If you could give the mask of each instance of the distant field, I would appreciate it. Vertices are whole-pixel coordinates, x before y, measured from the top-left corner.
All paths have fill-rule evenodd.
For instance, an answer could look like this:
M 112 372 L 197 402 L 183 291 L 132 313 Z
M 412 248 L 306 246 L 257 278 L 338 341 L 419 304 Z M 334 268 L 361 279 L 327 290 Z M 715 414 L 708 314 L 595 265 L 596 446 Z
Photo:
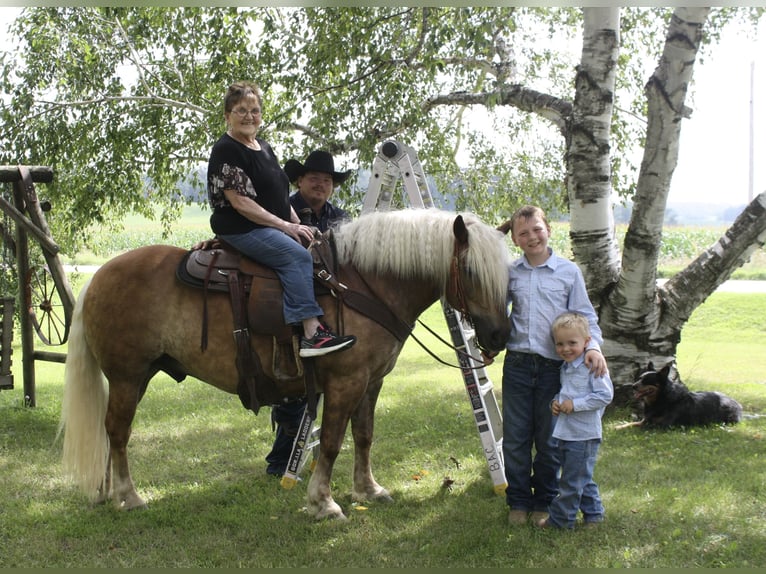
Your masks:
M 95 235 L 88 249 L 69 257 L 63 256 L 64 263 L 84 265 L 97 265 L 122 252 L 142 246 L 154 244 L 167 244 L 182 247 L 190 247 L 200 240 L 210 238 L 212 234 L 209 224 L 210 210 L 196 205 L 184 207 L 182 217 L 175 222 L 169 235 L 164 235 L 161 223 L 157 220 L 151 220 L 145 217 L 137 215 L 130 215 L 124 219 L 122 231 L 111 233 L 100 233 Z
M 212 235 L 209 225 L 209 209 L 196 205 L 184 208 L 182 217 L 173 225 L 171 233 L 163 237 L 161 224 L 141 216 L 133 215 L 126 217 L 122 232 L 100 234 L 94 239 L 89 249 L 65 259 L 66 263 L 86 265 L 99 264 L 121 252 L 148 244 L 168 244 L 186 247 Z M 664 228 L 659 267 L 659 277 L 673 276 L 699 254 L 714 243 L 725 231 L 725 226 L 669 226 Z M 761 249 L 751 258 L 750 262 L 734 272 L 732 279 L 766 280 L 766 249 Z M 571 257 L 567 223 L 553 222 L 552 227 L 551 247 L 566 257 Z M 622 224 L 616 228 L 618 241 L 621 245 L 627 226 Z

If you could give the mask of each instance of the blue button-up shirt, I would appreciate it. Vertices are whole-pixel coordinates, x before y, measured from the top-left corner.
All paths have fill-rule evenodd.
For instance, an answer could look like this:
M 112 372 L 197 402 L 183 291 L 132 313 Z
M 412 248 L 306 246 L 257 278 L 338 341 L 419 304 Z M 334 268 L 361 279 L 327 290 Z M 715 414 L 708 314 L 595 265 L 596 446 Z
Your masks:
M 557 416 L 553 436 L 558 439 L 570 441 L 579 441 L 602 438 L 602 426 L 601 419 L 606 406 L 613 400 L 613 387 L 608 374 L 600 377 L 590 373 L 588 368 L 584 363 L 584 354 L 580 356 L 570 363 L 564 362 L 561 368 L 561 390 L 554 400 L 561 402 L 568 399 L 573 400 L 574 412 L 567 414 L 562 413 Z
M 550 256 L 544 263 L 536 267 L 532 267 L 524 255 L 513 262 L 509 269 L 509 285 L 508 300 L 511 305 L 511 333 L 506 349 L 513 351 L 538 354 L 548 359 L 559 360 L 551 330 L 551 326 L 556 317 L 566 311 L 578 312 L 587 317 L 590 329 L 591 341 L 587 348 L 600 350 L 600 346 L 603 342 L 595 311 L 589 299 L 582 274 L 576 264 L 555 254 L 549 249 Z

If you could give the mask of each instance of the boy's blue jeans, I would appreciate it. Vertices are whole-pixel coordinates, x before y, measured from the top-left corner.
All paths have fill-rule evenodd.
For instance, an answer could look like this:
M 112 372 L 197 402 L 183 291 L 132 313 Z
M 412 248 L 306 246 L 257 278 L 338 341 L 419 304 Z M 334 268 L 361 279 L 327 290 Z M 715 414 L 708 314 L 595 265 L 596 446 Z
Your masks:
M 254 229 L 247 233 L 232 235 L 218 235 L 221 239 L 252 259 L 274 270 L 278 276 L 283 288 L 284 310 L 284 320 L 287 325 L 299 324 L 302 320 L 322 316 L 324 312 L 315 300 L 313 281 L 313 260 L 308 250 L 288 235 L 278 229 L 268 227 Z
M 552 502 L 549 508 L 549 521 L 556 527 L 573 529 L 578 511 L 582 511 L 585 523 L 601 522 L 604 518 L 604 510 L 598 487 L 592 478 L 601 439 L 592 439 L 583 441 L 569 441 L 559 440 L 559 450 L 562 467 L 559 485 L 559 494 Z
M 555 441 L 552 437 L 553 421 L 550 404 L 560 388 L 560 368 L 562 361 L 548 359 L 536 354 L 506 351 L 503 368 L 502 391 L 503 435 L 503 452 L 506 482 L 506 502 L 511 509 L 547 512 L 550 503 L 558 493 L 559 459 Z M 533 446 L 535 451 L 533 460 Z

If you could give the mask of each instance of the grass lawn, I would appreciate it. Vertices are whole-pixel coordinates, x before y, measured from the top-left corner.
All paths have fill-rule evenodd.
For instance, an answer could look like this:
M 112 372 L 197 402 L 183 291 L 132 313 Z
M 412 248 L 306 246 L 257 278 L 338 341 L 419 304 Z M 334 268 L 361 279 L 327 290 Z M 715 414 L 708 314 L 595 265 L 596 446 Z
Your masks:
M 695 390 L 718 389 L 742 401 L 751 417 L 736 426 L 668 431 L 614 430 L 630 413 L 617 410 L 605 419 L 605 438 L 596 472 L 608 515 L 603 529 L 568 532 L 537 531 L 527 527 L 508 529 L 503 498 L 495 495 L 460 374 L 437 363 L 410 340 L 382 390 L 377 410 L 373 466 L 377 480 L 391 491 L 394 504 L 354 505 L 350 500 L 352 447 L 349 434 L 338 459 L 331 484 L 336 499 L 350 518 L 344 522 L 315 522 L 304 512 L 307 476 L 293 490 L 282 490 L 278 481 L 266 475 L 264 458 L 273 440 L 267 409 L 256 417 L 241 407 L 238 399 L 192 379 L 177 384 L 166 376 L 156 376 L 138 410 L 130 446 L 133 479 L 150 508 L 125 514 L 105 505 L 93 508 L 60 474 L 60 443 L 54 442 L 60 409 L 64 365 L 37 361 L 37 408 L 22 407 L 21 350 L 15 349 L 16 390 L 0 392 L 0 465 L 3 481 L 0 498 L 0 567 L 302 567 L 321 568 L 354 567 L 544 567 L 757 567 L 766 565 L 766 451 L 763 440 L 766 429 L 766 372 L 762 358 L 766 296 L 715 293 L 694 313 L 678 352 L 683 380 Z M 446 337 L 446 325 L 437 304 L 422 317 Z M 501 384 L 501 360 L 487 369 L 498 396 Z M 450 491 L 441 487 L 445 477 L 455 481 Z M 427 342 L 431 338 L 420 326 L 415 333 Z M 445 349 L 438 353 L 447 360 L 455 358 Z
M 132 477 L 150 509 L 125 513 L 108 506 L 93 507 L 61 474 L 61 444 L 55 440 L 60 411 L 64 365 L 36 361 L 36 408 L 23 407 L 22 350 L 14 348 L 15 389 L 0 392 L 0 567 L 247 567 L 305 567 L 478 568 L 539 567 L 617 568 L 758 567 L 766 566 L 766 357 L 762 350 L 766 328 L 766 294 L 714 293 L 692 316 L 677 352 L 682 379 L 693 390 L 719 390 L 742 402 L 748 417 L 738 425 L 667 431 L 615 430 L 631 416 L 625 408 L 608 412 L 596 475 L 608 514 L 603 529 L 556 532 L 507 527 L 504 498 L 495 494 L 460 373 L 436 362 L 411 339 L 385 383 L 377 407 L 373 468 L 377 480 L 392 493 L 394 504 L 353 504 L 350 497 L 353 448 L 349 432 L 337 461 L 331 487 L 348 518 L 345 522 L 315 522 L 304 512 L 308 470 L 296 488 L 287 491 L 265 473 L 265 457 L 274 438 L 267 408 L 257 417 L 242 408 L 239 399 L 190 378 L 179 384 L 163 374 L 153 379 L 136 415 L 130 447 Z M 97 238 L 89 251 L 70 258 L 66 263 L 99 264 L 115 253 L 152 242 L 187 246 L 210 236 L 207 210 L 194 206 L 184 210 L 183 225 L 164 238 L 157 223 L 137 217 L 125 219 L 125 231 Z M 665 233 L 663 266 L 667 269 L 708 245 L 720 230 L 697 230 L 692 234 L 670 229 Z M 456 358 L 419 325 L 415 334 L 451 363 Z M 439 304 L 421 318 L 448 339 Z M 740 278 L 766 277 L 762 249 Z M 486 369 L 500 398 L 502 359 Z M 555 250 L 566 253 L 566 232 L 554 223 Z M 72 281 L 75 293 L 86 276 L 78 274 Z M 37 340 L 37 349 L 66 352 L 66 348 L 46 348 Z M 453 481 L 451 491 L 442 487 L 445 477 Z

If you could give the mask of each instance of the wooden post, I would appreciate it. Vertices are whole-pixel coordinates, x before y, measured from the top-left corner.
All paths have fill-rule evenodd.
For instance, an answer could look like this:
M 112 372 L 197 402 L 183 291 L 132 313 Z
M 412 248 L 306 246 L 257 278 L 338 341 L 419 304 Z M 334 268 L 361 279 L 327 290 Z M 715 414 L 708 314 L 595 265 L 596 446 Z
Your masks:
M 51 183 L 53 180 L 53 171 L 51 167 L 45 166 L 27 166 L 33 182 L 38 183 Z M 0 165 L 0 182 L 9 183 L 14 183 L 21 180 L 20 172 L 17 166 Z
M 0 389 L 13 389 L 13 377 L 11 369 L 12 363 L 13 323 L 15 304 L 15 298 L 11 297 L 3 297 L 0 301 L 1 305 L 0 309 L 2 316 L 0 319 L 2 322 L 2 331 L 0 335 L 1 346 L 0 350 Z
M 21 284 L 19 292 L 21 309 L 19 314 L 21 321 L 20 330 L 23 356 L 22 361 L 24 396 L 24 405 L 31 407 L 36 406 L 34 350 L 34 330 L 29 315 L 29 309 L 31 305 L 31 291 L 28 279 L 29 271 L 29 251 L 28 236 L 22 225 L 16 225 L 16 252 L 18 277 Z M 20 179 L 13 184 L 15 207 L 23 214 L 25 202 Z

